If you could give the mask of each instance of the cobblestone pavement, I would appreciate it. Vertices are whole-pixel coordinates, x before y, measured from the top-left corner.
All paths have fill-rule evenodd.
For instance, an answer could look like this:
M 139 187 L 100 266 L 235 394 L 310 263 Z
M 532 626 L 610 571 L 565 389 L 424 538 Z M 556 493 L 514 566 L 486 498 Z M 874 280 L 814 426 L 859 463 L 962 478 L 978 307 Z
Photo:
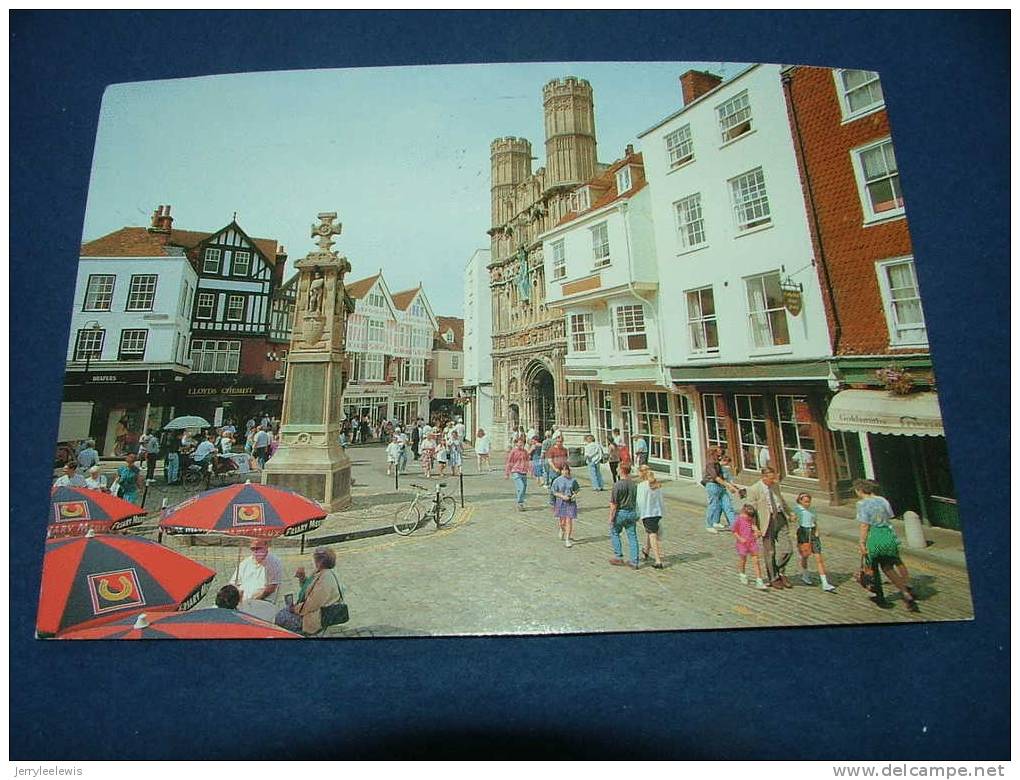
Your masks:
M 801 583 L 795 559 L 788 568 L 793 589 L 760 592 L 739 582 L 735 569 L 737 560 L 731 534 L 704 532 L 700 505 L 667 496 L 663 536 L 664 570 L 656 570 L 644 561 L 639 570 L 609 565 L 608 494 L 581 490 L 574 548 L 563 546 L 544 490 L 531 479 L 524 513 L 515 511 L 512 483 L 503 479 L 500 457 L 494 457 L 492 474 L 473 475 L 473 456 L 464 479 L 466 506 L 447 528 L 421 527 L 412 536 L 372 535 L 334 544 L 352 620 L 327 632 L 331 637 L 576 632 L 689 629 L 900 622 L 971 619 L 973 614 L 967 569 L 936 559 L 907 558 L 921 613 L 908 613 L 896 593 L 893 608 L 879 609 L 851 577 L 859 561 L 852 535 L 822 535 L 834 594 Z M 394 495 L 392 477 L 386 477 L 381 447 L 351 448 L 356 482 L 353 510 L 331 516 L 317 534 L 348 526 L 381 535 L 392 520 L 393 508 L 409 498 L 408 482 L 425 482 L 417 472 L 401 478 L 402 495 Z M 219 574 L 202 605 L 226 582 L 244 549 L 228 543 L 167 537 L 164 542 L 216 568 Z M 310 549 L 303 556 L 293 540 L 273 545 L 290 577 L 297 565 L 310 565 Z M 457 480 L 449 480 L 447 492 L 457 494 Z M 283 592 L 297 590 L 293 580 L 287 581 Z

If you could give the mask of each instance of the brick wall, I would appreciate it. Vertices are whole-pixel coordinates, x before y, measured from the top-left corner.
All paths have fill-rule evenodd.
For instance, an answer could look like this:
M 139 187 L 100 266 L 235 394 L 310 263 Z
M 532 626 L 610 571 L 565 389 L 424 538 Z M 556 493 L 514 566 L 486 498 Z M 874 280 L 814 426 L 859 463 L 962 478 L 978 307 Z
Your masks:
M 820 256 L 819 239 L 827 261 L 835 305 L 842 328 L 841 338 L 836 350 L 839 355 L 894 354 L 905 351 L 889 347 L 889 335 L 875 265 L 876 261 L 913 254 L 906 218 L 863 226 L 864 215 L 850 154 L 853 148 L 890 136 L 888 117 L 884 109 L 844 124 L 832 71 L 824 68 L 800 67 L 793 71 L 789 89 L 803 144 L 802 166 L 810 177 L 818 219 L 818 235 L 814 235 L 816 256 Z M 830 331 L 834 335 L 835 319 L 826 300 Z M 823 287 L 826 280 L 818 267 Z M 809 223 L 813 219 L 808 202 Z M 906 351 L 918 352 L 916 347 Z
M 285 346 L 278 343 L 271 343 L 263 339 L 242 339 L 239 374 L 249 376 L 256 376 L 268 380 L 274 380 L 275 372 L 283 369 L 283 364 L 279 362 L 272 362 L 266 359 L 266 354 L 274 351 L 279 355 L 286 350 Z

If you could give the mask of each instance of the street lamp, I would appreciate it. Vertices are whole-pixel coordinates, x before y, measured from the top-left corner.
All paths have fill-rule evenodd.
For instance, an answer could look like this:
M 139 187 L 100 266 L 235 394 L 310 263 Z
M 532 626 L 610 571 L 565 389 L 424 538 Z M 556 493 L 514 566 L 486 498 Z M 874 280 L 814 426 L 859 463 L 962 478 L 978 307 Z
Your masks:
M 93 355 L 93 349 L 91 345 L 91 339 L 90 341 L 89 347 L 86 351 L 86 362 L 85 369 L 86 379 L 89 372 L 91 359 Z M 99 322 L 94 320 L 85 323 L 84 330 L 95 332 L 100 330 L 101 326 Z

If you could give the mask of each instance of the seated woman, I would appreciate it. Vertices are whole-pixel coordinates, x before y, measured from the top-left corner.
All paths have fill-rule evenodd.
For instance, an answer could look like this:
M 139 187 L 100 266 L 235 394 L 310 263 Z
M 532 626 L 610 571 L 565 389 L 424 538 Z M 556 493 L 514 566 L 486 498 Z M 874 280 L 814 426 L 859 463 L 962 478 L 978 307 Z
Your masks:
M 316 572 L 301 584 L 301 590 L 295 603 L 279 611 L 275 620 L 276 624 L 289 630 L 307 635 L 317 634 L 322 628 L 320 611 L 324 607 L 339 603 L 342 599 L 340 584 L 335 572 L 336 556 L 332 550 L 320 546 L 312 554 Z M 303 570 L 299 569 L 298 573 L 303 575 Z

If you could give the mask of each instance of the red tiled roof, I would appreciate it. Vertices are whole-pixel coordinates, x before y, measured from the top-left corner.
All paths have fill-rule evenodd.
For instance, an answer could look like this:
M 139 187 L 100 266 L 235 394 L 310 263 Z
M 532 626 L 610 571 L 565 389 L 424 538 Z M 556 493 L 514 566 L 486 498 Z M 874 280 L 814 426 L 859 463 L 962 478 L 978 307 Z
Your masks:
M 642 153 L 632 153 L 613 163 L 602 173 L 582 186 L 590 186 L 593 191 L 602 191 L 589 208 L 583 212 L 569 212 L 563 215 L 557 223 L 557 226 L 567 223 L 586 213 L 599 209 L 621 198 L 631 196 L 646 186 L 646 182 L 644 174 Z M 631 188 L 623 193 L 617 192 L 616 173 L 627 165 L 632 165 L 631 180 Z
M 159 236 L 142 227 L 125 227 L 92 241 L 81 244 L 80 257 L 170 257 Z M 188 251 L 215 234 L 207 232 L 172 229 L 167 243 Z M 251 237 L 251 239 L 266 257 L 270 265 L 275 265 L 277 254 L 277 240 Z
M 462 318 L 437 316 L 438 330 L 435 339 L 434 349 L 440 350 L 457 351 L 463 351 L 463 339 L 464 321 Z M 443 336 L 447 331 L 452 329 L 454 334 L 454 339 L 452 343 L 448 343 L 444 340 Z
M 405 311 L 421 289 L 420 286 L 412 289 L 395 293 L 391 296 L 395 306 L 400 310 Z
M 370 277 L 345 284 L 346 291 L 349 297 L 356 300 L 365 296 L 374 285 L 376 281 L 380 278 L 381 274 L 376 274 Z

